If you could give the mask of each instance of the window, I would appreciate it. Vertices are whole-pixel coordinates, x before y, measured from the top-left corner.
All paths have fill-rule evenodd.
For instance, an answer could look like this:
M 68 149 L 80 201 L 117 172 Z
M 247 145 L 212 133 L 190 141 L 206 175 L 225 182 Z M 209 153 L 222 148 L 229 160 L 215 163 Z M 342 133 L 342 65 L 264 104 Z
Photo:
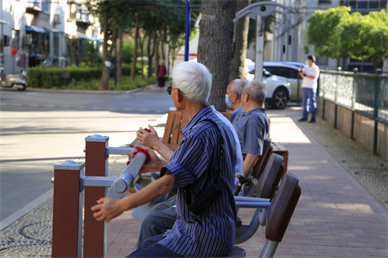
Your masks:
M 35 7 L 35 6 L 41 8 L 42 10 L 43 11 L 48 13 L 49 11 L 50 0 L 29 0 L 29 4 L 30 6 Z
M 298 70 L 290 68 L 283 67 L 279 67 L 275 66 L 276 67 L 270 66 L 265 66 L 265 69 L 269 72 L 274 75 L 280 76 L 288 78 L 297 79 L 299 76 Z

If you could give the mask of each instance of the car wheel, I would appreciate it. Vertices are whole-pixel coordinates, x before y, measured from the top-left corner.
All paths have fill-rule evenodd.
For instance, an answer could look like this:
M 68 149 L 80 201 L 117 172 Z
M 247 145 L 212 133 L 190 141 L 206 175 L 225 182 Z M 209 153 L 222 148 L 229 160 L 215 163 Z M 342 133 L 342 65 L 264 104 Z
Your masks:
M 274 93 L 272 97 L 271 106 L 272 108 L 279 109 L 284 109 L 286 106 L 288 99 L 288 94 L 287 90 L 283 88 L 278 88 Z

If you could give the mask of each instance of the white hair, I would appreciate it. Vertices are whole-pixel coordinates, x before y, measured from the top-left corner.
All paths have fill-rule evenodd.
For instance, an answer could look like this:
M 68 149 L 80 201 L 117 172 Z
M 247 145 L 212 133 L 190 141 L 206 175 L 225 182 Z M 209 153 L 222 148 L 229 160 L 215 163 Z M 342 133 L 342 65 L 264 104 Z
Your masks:
M 242 95 L 243 89 L 246 84 L 247 83 L 243 80 L 241 79 L 236 79 L 232 81 L 231 92 L 232 93 L 236 92 L 239 97 Z
M 212 83 L 212 76 L 208 70 L 203 64 L 195 62 L 182 62 L 174 67 L 172 74 L 172 81 L 174 82 L 175 88 L 178 88 L 184 95 L 190 101 L 204 105 L 207 105 L 210 94 L 211 87 Z
M 252 99 L 260 105 L 264 103 L 266 95 L 266 88 L 265 84 L 261 82 L 256 80 L 251 80 L 253 81 L 248 82 L 244 88 L 242 93 L 246 93 L 247 92 Z

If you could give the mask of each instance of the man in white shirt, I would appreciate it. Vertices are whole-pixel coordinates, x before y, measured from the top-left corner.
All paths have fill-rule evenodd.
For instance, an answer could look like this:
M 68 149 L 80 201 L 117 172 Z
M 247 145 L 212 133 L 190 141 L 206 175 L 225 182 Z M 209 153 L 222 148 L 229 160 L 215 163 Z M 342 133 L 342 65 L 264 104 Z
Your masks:
M 310 123 L 315 123 L 316 119 L 316 110 L 317 106 L 316 101 L 317 83 L 320 71 L 318 66 L 315 63 L 315 57 L 311 55 L 307 57 L 308 66 L 307 64 L 304 68 L 300 67 L 300 75 L 303 80 L 302 85 L 302 95 L 303 117 L 299 121 L 308 121 L 308 113 L 311 112 L 311 116 Z

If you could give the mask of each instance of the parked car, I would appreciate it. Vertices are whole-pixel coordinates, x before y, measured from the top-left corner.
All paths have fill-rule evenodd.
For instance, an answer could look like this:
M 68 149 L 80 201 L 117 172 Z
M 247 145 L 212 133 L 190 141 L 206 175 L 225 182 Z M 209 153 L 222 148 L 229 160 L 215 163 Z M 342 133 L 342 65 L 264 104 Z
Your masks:
M 266 105 L 276 109 L 281 109 L 285 108 L 290 98 L 292 91 L 289 83 L 286 78 L 275 75 L 263 68 L 263 81 L 266 86 L 267 90 L 266 99 Z M 249 73 L 247 77 L 254 78 L 254 72 L 255 64 L 251 59 L 246 59 L 245 65 L 248 69 Z
M 264 69 L 268 71 L 272 74 L 286 78 L 290 84 L 292 93 L 290 97 L 290 101 L 296 101 L 298 102 L 302 100 L 302 88 L 301 90 L 302 79 L 299 74 L 299 68 L 300 66 L 304 67 L 306 65 L 303 63 L 297 62 L 281 61 L 276 62 L 264 62 L 263 65 Z

